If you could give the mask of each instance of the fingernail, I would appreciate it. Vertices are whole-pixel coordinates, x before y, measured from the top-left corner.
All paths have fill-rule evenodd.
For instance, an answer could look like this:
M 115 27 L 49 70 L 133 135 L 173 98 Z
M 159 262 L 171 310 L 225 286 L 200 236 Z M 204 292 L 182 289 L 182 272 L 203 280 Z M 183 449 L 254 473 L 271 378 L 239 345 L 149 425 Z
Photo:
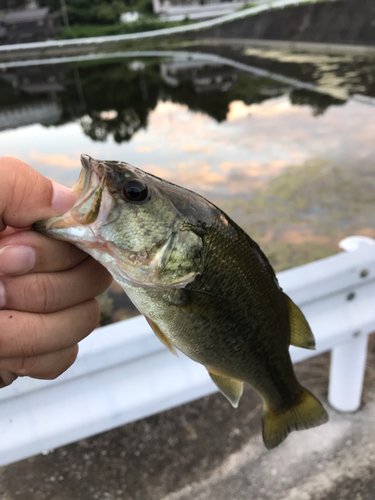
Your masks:
M 74 191 L 58 183 L 52 182 L 53 186 L 53 195 L 51 204 L 51 208 L 59 214 L 63 214 L 73 207 L 79 195 Z
M 36 259 L 34 249 L 30 247 L 19 245 L 9 245 L 0 249 L 0 274 L 7 274 L 11 275 L 16 274 L 21 274 L 25 273 L 29 271 L 34 267 Z

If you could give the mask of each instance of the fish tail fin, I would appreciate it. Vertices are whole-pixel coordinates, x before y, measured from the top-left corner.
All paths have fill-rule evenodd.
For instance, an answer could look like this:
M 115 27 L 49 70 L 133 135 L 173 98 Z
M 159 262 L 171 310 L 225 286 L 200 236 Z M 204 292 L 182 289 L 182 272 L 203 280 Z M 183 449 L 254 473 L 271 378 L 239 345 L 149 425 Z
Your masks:
M 306 389 L 303 388 L 303 392 L 298 403 L 285 410 L 269 410 L 265 404 L 264 410 L 263 423 L 263 440 L 267 449 L 271 449 L 279 445 L 288 435 L 292 430 L 302 430 L 318 426 L 328 421 L 328 414 L 319 401 Z

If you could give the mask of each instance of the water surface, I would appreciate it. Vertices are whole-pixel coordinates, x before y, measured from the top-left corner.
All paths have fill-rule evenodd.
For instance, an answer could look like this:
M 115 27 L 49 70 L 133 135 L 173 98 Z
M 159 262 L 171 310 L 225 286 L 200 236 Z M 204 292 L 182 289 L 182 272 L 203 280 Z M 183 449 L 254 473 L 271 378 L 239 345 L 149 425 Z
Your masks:
M 210 47 L 192 48 L 197 58 L 171 54 L 145 57 L 107 55 L 105 59 L 72 61 L 4 67 L 0 73 L 0 142 L 2 154 L 20 158 L 48 177 L 69 186 L 77 179 L 80 168 L 79 154 L 86 153 L 96 158 L 122 160 L 198 192 L 221 206 L 259 242 L 277 269 L 287 268 L 334 253 L 341 238 L 354 234 L 363 234 L 375 237 L 374 195 L 375 191 L 375 70 L 371 57 L 347 55 L 335 56 L 226 46 L 212 55 Z

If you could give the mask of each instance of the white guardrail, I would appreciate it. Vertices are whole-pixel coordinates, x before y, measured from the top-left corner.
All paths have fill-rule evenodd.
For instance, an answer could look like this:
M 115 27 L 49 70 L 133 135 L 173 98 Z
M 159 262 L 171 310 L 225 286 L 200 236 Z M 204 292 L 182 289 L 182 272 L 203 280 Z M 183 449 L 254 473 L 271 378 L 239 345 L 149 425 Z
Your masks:
M 10 386 L 0 390 L 0 464 L 4 465 L 174 407 L 217 391 L 204 367 L 181 354 L 178 360 L 158 341 L 143 317 L 137 317 L 98 329 L 80 343 L 80 353 L 76 362 L 65 374 L 52 382 L 25 378 L 19 379 Z M 279 273 L 278 277 L 282 287 L 303 310 L 315 334 L 317 345 L 316 351 L 312 351 L 291 347 L 292 361 L 297 362 L 332 349 L 329 395 L 329 403 L 338 411 L 356 411 L 360 406 L 369 334 L 375 331 L 375 240 L 359 236 L 342 240 L 340 247 L 347 251 L 328 258 Z

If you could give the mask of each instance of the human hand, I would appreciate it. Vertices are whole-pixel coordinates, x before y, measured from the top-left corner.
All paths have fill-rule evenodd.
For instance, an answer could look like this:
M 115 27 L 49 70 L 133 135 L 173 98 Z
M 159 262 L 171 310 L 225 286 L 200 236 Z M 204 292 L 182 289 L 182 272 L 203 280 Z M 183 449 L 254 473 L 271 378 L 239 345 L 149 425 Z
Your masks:
M 105 290 L 111 283 L 112 277 L 99 263 L 69 243 L 53 240 L 30 229 L 34 222 L 64 213 L 72 207 L 78 195 L 71 190 L 52 182 L 21 161 L 13 158 L 0 158 L 0 177 L 2 182 L 0 190 L 0 388 L 9 385 L 19 376 L 27 376 L 44 379 L 53 379 L 60 375 L 75 361 L 78 351 L 78 342 L 88 335 L 98 324 L 100 315 L 99 304 L 94 298 Z

